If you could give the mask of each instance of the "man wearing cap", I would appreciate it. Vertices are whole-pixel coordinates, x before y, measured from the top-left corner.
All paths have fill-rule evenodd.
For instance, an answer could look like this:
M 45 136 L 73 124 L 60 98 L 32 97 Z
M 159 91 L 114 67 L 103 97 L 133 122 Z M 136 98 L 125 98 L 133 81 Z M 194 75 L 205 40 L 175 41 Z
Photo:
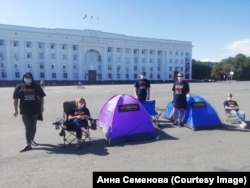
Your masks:
M 173 118 L 174 120 L 173 125 L 179 125 L 181 128 L 183 125 L 183 120 L 184 112 L 187 106 L 187 104 L 186 95 L 190 92 L 189 83 L 183 80 L 183 75 L 182 73 L 178 73 L 177 75 L 177 79 L 174 83 L 172 88 L 173 94 L 172 98 L 173 106 Z
M 135 97 L 141 102 L 143 102 L 150 99 L 150 82 L 149 80 L 145 78 L 146 74 L 145 72 L 141 72 L 141 78 L 135 82 L 134 87 Z

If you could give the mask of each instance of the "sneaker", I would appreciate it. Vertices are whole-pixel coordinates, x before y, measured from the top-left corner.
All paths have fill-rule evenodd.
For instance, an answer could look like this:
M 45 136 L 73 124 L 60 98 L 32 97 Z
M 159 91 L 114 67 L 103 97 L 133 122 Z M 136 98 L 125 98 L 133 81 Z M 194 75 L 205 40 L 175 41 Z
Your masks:
M 20 152 L 24 152 L 28 151 L 32 149 L 31 145 L 27 145 L 25 148 L 20 151 Z
M 33 139 L 31 142 L 31 145 L 36 146 L 38 146 L 38 142 L 37 144 Z
M 179 122 L 178 125 L 179 127 L 183 127 L 185 125 L 181 122 Z
M 173 124 L 173 126 L 177 126 L 178 122 L 176 121 L 174 121 Z
M 242 122 L 239 126 L 244 129 L 248 126 L 247 125 L 245 122 Z

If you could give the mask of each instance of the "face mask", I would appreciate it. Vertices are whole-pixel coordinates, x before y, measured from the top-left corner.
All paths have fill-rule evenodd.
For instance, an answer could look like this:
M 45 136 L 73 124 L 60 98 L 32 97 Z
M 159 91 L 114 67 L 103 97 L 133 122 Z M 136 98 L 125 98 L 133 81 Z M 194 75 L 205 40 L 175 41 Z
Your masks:
M 32 79 L 28 78 L 24 78 L 24 82 L 26 85 L 30 85 L 32 81 Z
M 78 106 L 79 110 L 80 109 L 84 107 L 84 104 L 83 103 L 79 103 Z
M 182 79 L 182 77 L 177 77 L 178 81 L 181 81 Z
M 229 100 L 233 99 L 231 97 L 227 97 L 228 101 Z
M 143 77 L 145 76 L 141 75 L 141 79 L 145 78 Z

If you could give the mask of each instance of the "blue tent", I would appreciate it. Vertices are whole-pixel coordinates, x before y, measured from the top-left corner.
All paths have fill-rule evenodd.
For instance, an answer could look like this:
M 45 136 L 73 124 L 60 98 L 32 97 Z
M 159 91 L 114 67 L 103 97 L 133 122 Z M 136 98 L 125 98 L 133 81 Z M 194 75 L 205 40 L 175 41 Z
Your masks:
M 208 101 L 201 97 L 197 95 L 190 95 L 187 99 L 188 104 L 183 119 L 183 123 L 188 127 L 194 130 L 203 129 L 207 129 L 220 128 L 224 125 L 218 115 L 217 111 L 214 108 Z M 167 119 L 173 120 L 173 116 L 172 109 L 173 111 L 173 106 L 172 102 L 169 102 L 166 107 L 165 113 L 164 117 Z

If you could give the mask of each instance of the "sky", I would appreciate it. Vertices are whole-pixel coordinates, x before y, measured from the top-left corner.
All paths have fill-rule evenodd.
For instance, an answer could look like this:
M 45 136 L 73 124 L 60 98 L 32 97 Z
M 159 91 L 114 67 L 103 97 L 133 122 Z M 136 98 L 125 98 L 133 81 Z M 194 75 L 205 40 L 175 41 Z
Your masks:
M 4 24 L 55 29 L 53 28 L 64 29 L 84 30 L 87 29 L 130 36 L 151 38 L 173 40 L 188 41 L 192 42 L 193 47 L 192 52 L 192 59 L 199 61 L 208 61 L 217 62 L 230 57 L 234 57 L 240 53 L 250 57 L 250 0 L 0 0 L 0 24 Z

